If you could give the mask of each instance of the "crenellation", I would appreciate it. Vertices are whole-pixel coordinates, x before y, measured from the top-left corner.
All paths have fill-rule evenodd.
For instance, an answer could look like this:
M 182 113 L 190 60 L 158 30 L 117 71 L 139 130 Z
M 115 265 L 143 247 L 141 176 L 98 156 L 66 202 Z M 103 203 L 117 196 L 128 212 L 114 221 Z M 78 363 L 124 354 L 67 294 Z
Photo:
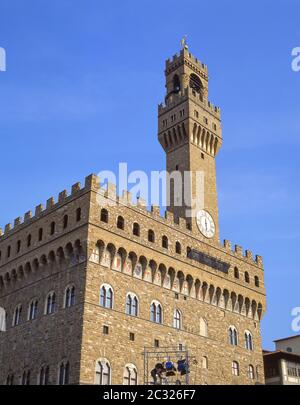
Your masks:
M 231 246 L 231 242 L 230 241 L 225 239 L 223 242 L 223 247 L 227 250 L 231 251 L 232 250 Z
M 181 217 L 179 217 L 178 220 L 178 224 L 179 228 L 183 231 L 187 231 L 187 222 L 185 218 Z
M 224 240 L 223 243 L 222 247 L 229 251 L 235 255 L 239 257 L 241 257 L 247 259 L 257 266 L 262 267 L 262 261 L 260 262 L 258 258 L 257 260 L 257 257 L 261 257 L 256 255 L 255 258 L 255 260 L 252 251 L 248 249 L 245 250 L 245 253 L 243 253 L 243 249 L 241 246 L 237 245 L 234 246 L 234 250 L 232 250 L 231 242 L 227 240 Z
M 203 70 L 206 74 L 208 73 L 208 69 L 207 65 L 203 63 L 190 52 L 186 49 L 182 49 L 179 53 L 174 54 L 172 58 L 168 58 L 166 61 L 166 71 L 167 71 L 171 68 L 175 67 L 176 68 L 186 60 L 186 63 L 191 64 L 191 66 L 195 65 L 198 69 Z
M 42 213 L 44 210 L 44 206 L 42 204 L 38 204 L 40 205 L 36 206 L 35 211 L 35 217 L 39 217 Z
M 18 226 L 22 223 L 22 217 L 17 217 L 14 221 L 14 228 Z
M 91 174 L 85 178 L 85 189 L 90 190 L 99 191 L 100 189 L 100 179 L 97 175 L 93 174 Z
M 235 245 L 234 250 L 235 254 L 239 256 L 243 257 L 243 250 L 241 246 L 237 245 Z
M 173 213 L 167 210 L 163 216 L 161 216 L 160 207 L 156 205 L 151 205 L 151 210 L 146 212 L 155 219 L 158 219 L 169 226 L 177 227 L 182 231 L 186 233 L 188 231 L 186 218 L 180 217 L 175 217 Z M 116 185 L 112 183 L 108 183 L 106 189 L 101 189 L 105 198 L 109 198 L 113 200 L 117 200 L 125 205 L 130 205 L 147 210 L 146 201 L 140 197 L 137 198 L 137 204 L 132 204 L 132 195 L 128 190 L 123 190 L 122 197 L 117 197 L 116 189 Z M 225 239 L 221 247 L 239 257 L 244 257 L 252 261 L 256 265 L 263 268 L 262 257 L 257 255 L 254 260 L 252 254 L 251 250 L 246 250 L 243 256 L 243 248 L 236 244 L 232 253 L 231 242 Z M 20 217 L 16 218 L 14 222 L 14 227 L 10 224 L 6 225 L 4 230 L 0 236 L 6 235 L 15 228 L 27 222 L 32 219 L 36 219 L 42 215 L 45 211 L 43 205 L 41 204 L 35 207 L 35 214 L 33 218 L 32 213 L 30 210 L 24 216 L 24 221 L 22 224 L 22 218 Z M 97 189 L 100 184 L 100 179 L 95 175 L 91 175 L 86 178 L 85 188 L 91 189 Z M 59 193 L 58 203 L 63 204 L 69 196 L 66 190 L 65 190 Z M 46 211 L 56 207 L 55 201 L 53 197 L 50 197 L 47 201 Z M 81 190 L 80 183 L 77 183 L 72 186 L 72 196 L 76 188 L 76 193 Z
M 107 183 L 107 187 L 104 195 L 106 196 L 104 197 L 114 200 L 116 200 L 117 196 L 117 192 L 116 191 L 117 189 L 115 184 L 111 183 Z
M 53 196 L 49 198 L 46 203 L 46 208 L 44 208 L 43 204 L 40 204 L 35 207 L 35 211 L 34 216 L 31 210 L 24 214 L 24 221 L 22 221 L 22 217 L 17 217 L 14 221 L 14 225 L 8 224 L 5 226 L 4 231 L 0 236 L 1 237 L 5 235 L 14 230 L 18 227 L 27 223 L 32 220 L 35 220 L 47 211 L 48 213 L 51 209 L 55 209 L 58 204 L 63 204 L 68 201 L 69 196 L 67 190 L 63 190 L 63 191 L 59 193 L 57 204 Z M 81 189 L 79 181 L 72 186 L 72 193 L 71 197 L 75 196 Z M 97 176 L 92 175 L 91 181 L 93 182 L 93 188 L 97 188 L 96 184 L 97 182 Z
M 49 210 L 54 207 L 55 203 L 55 201 L 54 197 L 51 197 L 47 200 L 46 205 L 46 210 Z
M 188 97 L 202 106 L 202 108 L 211 114 L 216 118 L 220 120 L 221 116 L 221 112 L 220 107 L 216 106 L 214 106 L 214 104 L 209 101 L 201 100 L 198 94 L 194 95 L 191 89 L 187 88 L 176 95 L 176 99 L 174 98 L 171 102 L 169 101 L 166 103 L 162 103 L 158 104 L 158 112 L 159 116 L 160 116 L 166 113 L 170 110 L 171 110 L 178 104 L 183 102 L 188 99 Z
M 164 217 L 167 224 L 173 225 L 174 223 L 174 213 L 170 211 L 166 210 L 165 212 L 165 216 Z
M 146 200 L 139 196 L 138 198 L 137 196 L 137 205 L 139 208 L 146 209 L 147 207 L 147 205 Z
M 253 261 L 252 251 L 251 253 L 251 251 L 247 249 L 245 252 L 245 256 L 248 260 L 249 259 Z
M 152 203 L 151 208 L 151 212 L 154 217 L 159 217 L 160 215 L 160 207 L 156 205 L 153 205 Z
M 258 255 L 255 256 L 255 261 L 258 266 L 263 269 L 263 260 L 262 256 Z
M 78 193 L 81 189 L 81 184 L 82 183 L 78 182 L 74 184 L 73 183 L 71 190 L 71 195 L 73 196 Z
M 58 203 L 62 203 L 67 199 L 68 195 L 68 194 L 67 190 L 63 190 L 63 191 L 59 193 L 58 199 Z
M 127 190 L 123 190 L 122 193 L 122 201 L 127 205 L 132 205 L 132 194 Z
M 32 211 L 31 210 L 27 211 L 24 215 L 24 223 L 31 220 L 32 218 Z
M 5 234 L 10 232 L 12 230 L 12 226 L 11 223 L 9 223 L 5 225 L 4 232 Z

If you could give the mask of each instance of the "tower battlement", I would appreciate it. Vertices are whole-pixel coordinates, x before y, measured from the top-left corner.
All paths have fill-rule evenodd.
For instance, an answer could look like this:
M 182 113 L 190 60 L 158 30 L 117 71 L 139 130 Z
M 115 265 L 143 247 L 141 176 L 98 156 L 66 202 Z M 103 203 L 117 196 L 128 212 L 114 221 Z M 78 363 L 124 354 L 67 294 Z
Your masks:
M 186 49 L 182 49 L 179 53 L 174 54 L 172 58 L 167 59 L 166 62 L 165 66 L 166 68 L 166 72 L 172 71 L 175 67 L 175 69 L 180 65 L 178 64 L 184 63 L 184 59 L 188 64 L 188 61 L 191 65 L 194 65 L 201 71 L 205 72 L 206 75 L 208 75 L 208 69 L 207 65 L 203 63 L 190 52 Z
M 13 222 L 5 225 L 4 230 L 0 227 L 0 243 L 8 236 L 12 235 L 16 231 L 32 223 L 41 217 L 50 213 L 65 204 L 76 198 L 91 189 L 97 187 L 94 182 L 96 179 L 96 175 L 90 175 L 85 178 L 85 184 L 82 188 L 80 181 L 72 185 L 70 194 L 68 194 L 67 190 L 64 190 L 58 194 L 58 198 L 56 199 L 52 196 L 46 200 L 46 204 L 40 204 L 35 207 L 34 215 L 32 210 L 25 213 L 23 217 L 21 216 L 17 217 Z
M 14 221 L 13 225 L 10 223 L 5 226 L 4 233 L 0 227 L 0 243 L 10 236 L 24 227 L 32 224 L 43 216 L 45 216 L 56 210 L 63 205 L 68 203 L 75 198 L 77 198 L 87 192 L 93 191 L 106 200 L 98 200 L 100 206 L 108 207 L 107 208 L 120 205 L 129 207 L 143 213 L 149 218 L 156 220 L 165 225 L 174 227 L 174 231 L 179 230 L 191 236 L 191 232 L 189 229 L 187 220 L 184 217 L 176 218 L 172 212 L 167 210 L 162 214 L 159 206 L 153 205 L 148 209 L 145 200 L 141 197 L 134 201 L 131 193 L 124 189 L 120 195 L 117 194 L 117 189 L 116 185 L 112 183 L 108 183 L 105 187 L 101 187 L 100 183 L 100 179 L 96 174 L 91 174 L 85 178 L 85 184 L 82 188 L 80 182 L 75 183 L 71 188 L 70 196 L 66 190 L 64 190 L 58 194 L 58 198 L 51 197 L 47 200 L 45 209 L 43 203 L 36 206 L 34 216 L 30 210 L 24 214 L 24 219 L 17 217 Z M 234 256 L 262 268 L 263 265 L 261 256 L 256 255 L 254 259 L 250 250 L 244 250 L 238 245 L 234 245 L 233 250 L 230 241 L 226 240 L 217 247 L 223 251 L 229 252 Z
M 211 101 L 202 100 L 199 94 L 195 93 L 189 88 L 185 88 L 185 89 L 177 94 L 178 95 L 173 96 L 172 101 L 168 100 L 166 102 L 158 104 L 158 112 L 159 116 L 161 116 L 172 109 L 179 104 L 180 104 L 189 99 L 200 105 L 204 110 L 210 114 L 215 118 L 219 120 L 221 119 L 221 111 L 219 106 L 215 106 Z

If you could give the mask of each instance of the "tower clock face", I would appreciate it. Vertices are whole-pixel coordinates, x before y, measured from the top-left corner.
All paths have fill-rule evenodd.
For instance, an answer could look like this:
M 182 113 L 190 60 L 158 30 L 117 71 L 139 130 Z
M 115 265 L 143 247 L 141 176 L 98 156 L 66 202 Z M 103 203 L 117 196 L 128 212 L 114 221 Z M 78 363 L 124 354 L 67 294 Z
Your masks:
M 211 238 L 214 236 L 215 232 L 215 226 L 214 221 L 210 214 L 208 212 L 204 210 L 199 210 L 201 211 L 198 211 L 196 219 L 198 227 L 201 233 L 207 238 Z

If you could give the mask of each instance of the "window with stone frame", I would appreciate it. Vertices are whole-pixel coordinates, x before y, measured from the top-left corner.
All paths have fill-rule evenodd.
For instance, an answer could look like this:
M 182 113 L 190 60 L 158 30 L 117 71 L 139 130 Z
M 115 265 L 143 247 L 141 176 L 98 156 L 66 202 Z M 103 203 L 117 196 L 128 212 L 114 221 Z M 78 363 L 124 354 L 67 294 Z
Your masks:
M 15 309 L 14 311 L 12 325 L 14 327 L 19 325 L 21 321 L 22 307 L 22 305 L 20 304 L 18 304 Z
M 100 359 L 102 360 L 97 361 L 96 366 L 95 381 L 96 385 L 110 385 L 111 383 L 111 367 L 109 362 L 105 359 Z
M 126 314 L 133 316 L 138 316 L 139 304 L 139 303 L 138 299 L 136 295 L 132 293 L 128 293 L 126 297 Z
M 70 363 L 67 361 L 62 361 L 60 364 L 59 369 L 59 373 L 58 384 L 61 385 L 67 385 L 69 384 L 70 372 Z
M 161 324 L 162 322 L 162 307 L 160 303 L 156 301 L 153 301 L 151 305 L 150 312 L 150 320 L 153 322 Z
M 180 310 L 176 309 L 174 312 L 173 319 L 173 327 L 176 329 L 181 329 L 182 325 L 182 316 Z
M 64 302 L 64 306 L 65 308 L 69 308 L 75 305 L 75 286 L 71 285 L 67 287 L 65 291 Z
M 237 361 L 233 361 L 232 364 L 232 374 L 235 376 L 239 376 L 239 365 Z
M 123 385 L 137 385 L 138 383 L 138 376 L 137 369 L 134 365 L 130 364 L 129 364 L 124 367 L 123 381 Z
M 28 320 L 33 320 L 37 318 L 38 308 L 38 299 L 34 299 L 30 302 L 28 310 Z
M 230 345 L 235 346 L 239 345 L 238 344 L 238 335 L 237 330 L 234 326 L 230 326 L 228 330 L 229 340 Z
M 104 285 L 102 285 L 100 289 L 100 306 L 104 307 L 105 308 L 112 309 L 113 307 L 113 290 L 111 286 L 106 284 Z
M 55 312 L 56 306 L 56 295 L 54 291 L 50 291 L 52 292 L 49 292 L 46 299 L 45 310 L 45 314 L 48 315 L 52 314 Z
M 245 331 L 244 338 L 245 336 L 245 348 L 248 350 L 253 351 L 253 339 L 252 335 L 250 331 Z

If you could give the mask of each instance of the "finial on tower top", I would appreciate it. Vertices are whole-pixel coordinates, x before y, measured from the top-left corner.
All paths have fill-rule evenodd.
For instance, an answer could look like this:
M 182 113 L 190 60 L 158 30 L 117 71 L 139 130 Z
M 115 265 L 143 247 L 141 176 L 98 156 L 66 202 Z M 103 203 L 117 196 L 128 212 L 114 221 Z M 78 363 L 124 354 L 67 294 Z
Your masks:
M 181 44 L 182 49 L 186 49 L 186 50 L 188 49 L 187 40 L 187 35 L 183 35 L 185 36 L 181 39 L 180 45 Z

